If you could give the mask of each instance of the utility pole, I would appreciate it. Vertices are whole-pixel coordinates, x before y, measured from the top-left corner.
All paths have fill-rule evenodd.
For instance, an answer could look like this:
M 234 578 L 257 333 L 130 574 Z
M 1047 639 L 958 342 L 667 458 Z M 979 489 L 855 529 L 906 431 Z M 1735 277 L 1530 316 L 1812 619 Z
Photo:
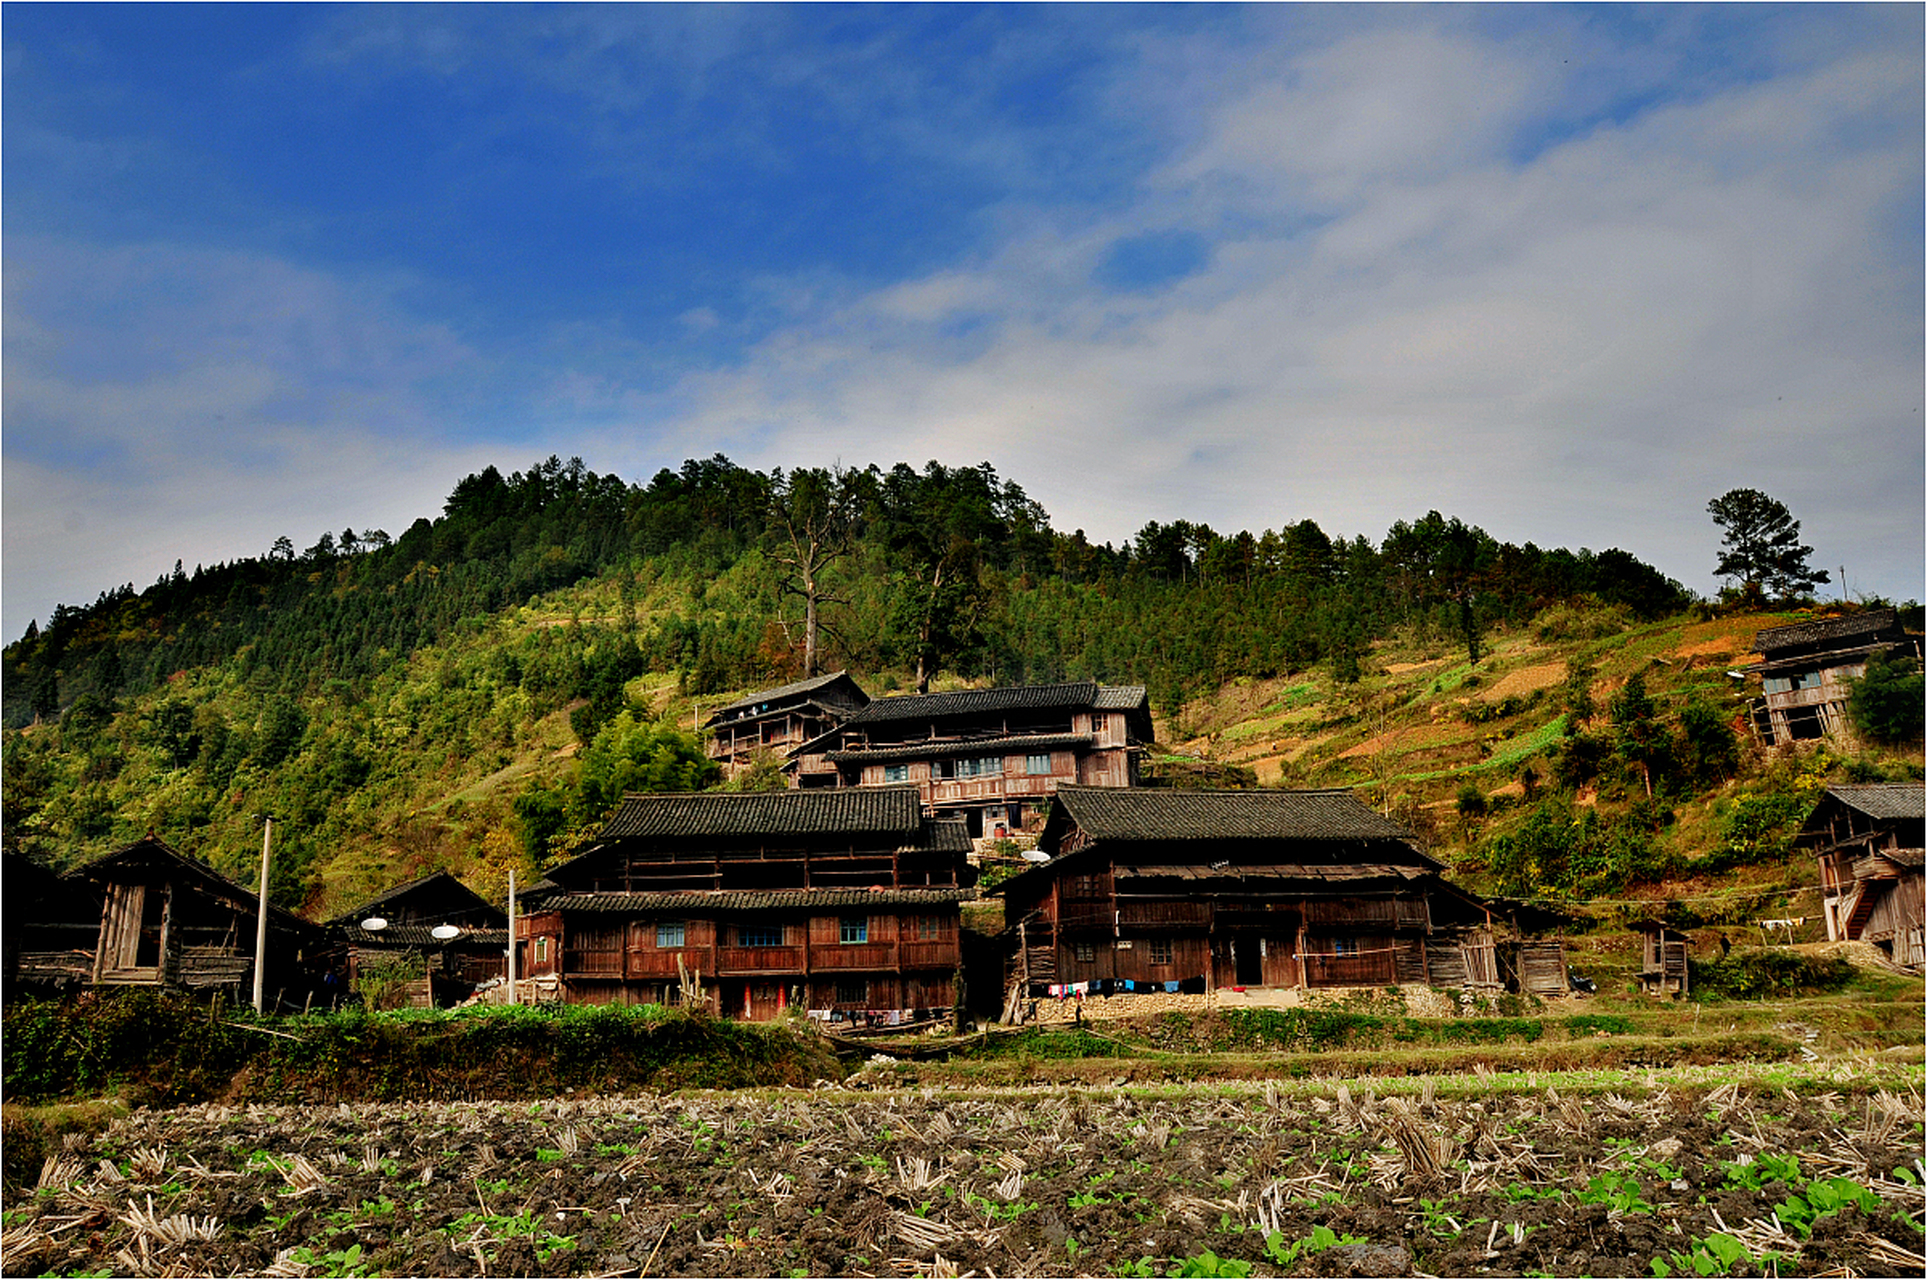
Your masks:
M 263 814 L 264 832 L 257 911 L 257 930 L 254 967 L 253 1004 L 257 1016 L 264 1013 L 264 987 L 268 912 L 268 902 L 272 816 Z
M 515 874 L 511 868 L 508 877 L 508 893 L 507 906 L 508 914 L 507 993 L 508 1003 L 517 1004 L 516 989 L 517 972 L 516 963 L 515 912 Z

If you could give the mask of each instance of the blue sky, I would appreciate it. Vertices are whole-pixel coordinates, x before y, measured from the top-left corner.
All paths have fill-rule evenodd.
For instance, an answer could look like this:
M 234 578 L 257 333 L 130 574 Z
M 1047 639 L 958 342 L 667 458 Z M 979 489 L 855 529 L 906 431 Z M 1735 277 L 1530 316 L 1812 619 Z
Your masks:
M 1761 487 L 1790 505 L 1821 565 L 1846 566 L 1850 591 L 1918 599 L 1923 565 L 1923 11 L 1919 6 L 1405 7 L 8 6 L 2 11 L 4 635 L 111 586 L 353 527 L 401 530 L 482 464 L 517 469 L 552 453 L 633 479 L 718 450 L 750 466 L 990 461 L 1046 505 L 1058 526 L 1121 542 L 1151 518 L 1257 530 L 1311 517 L 1332 533 L 1369 535 L 1436 507 L 1514 542 L 1627 549 L 1709 593 L 1718 541 L 1705 501 L 1735 486 Z

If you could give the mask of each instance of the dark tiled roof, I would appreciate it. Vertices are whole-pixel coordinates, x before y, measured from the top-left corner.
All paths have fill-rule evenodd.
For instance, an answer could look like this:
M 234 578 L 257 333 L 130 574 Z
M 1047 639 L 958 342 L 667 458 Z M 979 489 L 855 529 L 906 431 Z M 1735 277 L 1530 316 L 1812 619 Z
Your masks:
M 1085 834 L 1096 840 L 1145 841 L 1278 840 L 1319 841 L 1393 840 L 1410 843 L 1411 833 L 1395 822 L 1374 812 L 1344 789 L 1308 790 L 1198 791 L 1059 786 L 1055 798 Z
M 985 714 L 1010 710 L 1094 707 L 1100 686 L 1089 681 L 1063 684 L 1019 686 L 923 695 L 907 695 L 876 699 L 845 721 L 846 726 L 913 719 L 926 719 Z
M 1891 784 L 1837 785 L 1828 787 L 1828 794 L 1846 806 L 1877 820 L 1927 819 L 1927 783 L 1892 783 Z
M 739 793 L 629 794 L 599 834 L 602 840 L 630 837 L 680 837 L 866 833 L 921 834 L 921 804 L 916 786 Z
M 350 945 L 380 948 L 439 948 L 450 946 L 469 948 L 484 946 L 507 947 L 508 929 L 466 929 L 457 937 L 446 941 L 433 937 L 432 926 L 409 926 L 393 925 L 378 931 L 363 930 L 354 925 L 340 926 L 340 931 Z
M 344 912 L 325 923 L 331 924 L 358 924 L 360 920 L 377 913 L 377 908 L 433 886 L 437 894 L 452 897 L 458 905 L 456 911 L 489 911 L 500 917 L 501 912 L 446 871 L 440 870 L 380 893 L 352 910 Z
M 825 754 L 830 761 L 840 764 L 852 764 L 1009 754 L 1065 748 L 1088 747 L 1095 741 L 1091 734 L 1059 734 L 1050 735 L 1006 736 L 972 740 L 931 740 L 879 748 L 832 751 Z
M 925 848 L 937 852 L 968 853 L 973 847 L 966 819 L 933 819 L 929 824 Z
M 1175 879 L 1189 882 L 1271 880 L 1331 882 L 1380 879 L 1411 880 L 1434 874 L 1430 867 L 1379 863 L 1336 863 L 1332 864 L 1286 864 L 1222 867 L 1188 865 L 1166 866 L 1118 866 L 1114 873 L 1118 880 L 1147 879 Z
M 1145 686 L 1100 686 L 1094 705 L 1097 710 L 1125 710 L 1148 709 L 1148 696 Z
M 729 713 L 764 703 L 776 702 L 824 688 L 839 681 L 848 679 L 846 670 L 788 683 L 781 686 L 752 693 L 715 709 L 707 723 L 713 724 Z M 860 700 L 867 701 L 867 695 L 850 679 L 850 685 Z
M 1898 629 L 1897 614 L 1893 609 L 1871 609 L 1839 617 L 1821 619 L 1758 631 L 1753 642 L 1753 650 L 1764 655 L 1773 650 L 1803 646 Z
M 1882 857 L 1900 867 L 1914 869 L 1922 869 L 1927 866 L 1927 850 L 1894 848 L 1881 851 L 1878 856 Z
M 121 870 L 161 867 L 184 874 L 212 896 L 225 899 L 251 915 L 258 905 L 258 893 L 226 878 L 204 864 L 179 852 L 152 834 L 141 840 L 76 868 L 68 874 L 101 883 L 109 883 L 122 878 L 114 873 Z M 313 932 L 321 927 L 293 913 L 271 904 L 268 909 L 269 921 L 302 932 Z
M 670 912 L 706 915 L 775 910 L 832 910 L 859 907 L 928 907 L 948 905 L 975 898 L 973 889 L 907 889 L 885 890 L 840 889 L 826 890 L 728 891 L 632 893 L 558 893 L 544 896 L 539 904 L 531 904 L 530 911 L 576 911 L 618 913 Z

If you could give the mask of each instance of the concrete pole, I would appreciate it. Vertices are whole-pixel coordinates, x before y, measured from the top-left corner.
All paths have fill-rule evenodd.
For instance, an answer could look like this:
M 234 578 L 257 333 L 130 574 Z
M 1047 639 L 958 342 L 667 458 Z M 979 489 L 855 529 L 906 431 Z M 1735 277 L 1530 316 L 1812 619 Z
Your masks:
M 264 988 L 268 911 L 268 901 L 272 817 L 264 814 L 264 834 L 257 911 L 257 929 L 254 970 L 253 1005 L 258 1016 L 264 1013 Z
M 516 986 L 517 978 L 515 925 L 515 878 L 513 870 L 510 870 L 508 880 L 508 915 L 507 994 L 508 1003 L 513 1004 L 517 1002 Z

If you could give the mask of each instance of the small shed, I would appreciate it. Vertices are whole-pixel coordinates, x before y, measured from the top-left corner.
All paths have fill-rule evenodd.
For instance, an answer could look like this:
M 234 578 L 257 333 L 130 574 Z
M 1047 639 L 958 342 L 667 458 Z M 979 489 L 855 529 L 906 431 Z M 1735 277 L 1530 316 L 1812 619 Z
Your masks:
M 327 922 L 327 928 L 345 945 L 351 982 L 369 962 L 406 956 L 423 958 L 428 964 L 419 995 L 410 1002 L 422 1007 L 459 1002 L 484 981 L 505 976 L 508 939 L 506 911 L 485 900 L 446 871 L 438 871 L 390 889 Z
M 150 985 L 203 990 L 230 988 L 238 997 L 252 990 L 259 900 L 255 894 L 151 835 L 81 867 L 71 874 L 97 891 L 101 905 L 89 978 L 94 985 Z M 288 911 L 269 906 L 265 989 L 274 1005 L 291 1000 L 299 1006 L 325 987 L 330 947 L 325 931 Z
M 1648 923 L 1642 927 L 1642 961 L 1638 976 L 1641 992 L 1648 994 L 1683 997 L 1690 993 L 1688 961 L 1691 939 L 1685 932 L 1657 923 Z
M 101 910 L 100 895 L 86 881 L 60 874 L 26 854 L 7 851 L 0 877 L 0 907 L 4 907 L 4 922 L 0 926 L 0 939 L 4 939 L 4 983 L 9 995 L 18 983 L 38 989 L 59 990 L 91 981 Z

